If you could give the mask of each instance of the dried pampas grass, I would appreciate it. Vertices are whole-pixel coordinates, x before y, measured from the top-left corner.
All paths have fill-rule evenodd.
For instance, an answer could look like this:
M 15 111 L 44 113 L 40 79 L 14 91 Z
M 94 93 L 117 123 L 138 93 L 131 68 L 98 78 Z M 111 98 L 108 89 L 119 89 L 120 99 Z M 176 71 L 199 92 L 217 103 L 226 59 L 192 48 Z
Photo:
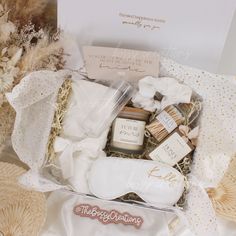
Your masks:
M 50 27 L 51 29 L 51 27 L 56 29 L 57 27 L 57 8 L 56 3 L 57 5 L 57 0 L 50 0 L 43 14 L 43 17 L 42 16 L 40 20 L 37 19 L 37 22 L 41 22 L 43 21 L 39 21 L 43 18 L 44 19 L 44 24 L 49 25 Z
M 29 23 L 29 21 L 34 21 L 34 18 L 38 17 L 43 14 L 46 7 L 49 1 L 47 0 L 0 0 L 0 3 L 6 7 L 9 11 L 9 19 L 14 22 L 19 24 L 22 26 L 25 24 Z
M 20 28 L 9 19 L 9 9 L 0 4 L 0 78 L 3 78 L 0 83 L 0 94 L 10 90 L 14 84 L 13 81 L 17 78 L 18 81 L 28 73 L 33 71 L 42 69 L 51 70 L 55 70 L 62 69 L 64 65 L 63 54 L 63 48 L 62 44 L 60 40 L 59 34 L 50 35 L 50 33 L 47 29 L 43 29 L 37 30 L 32 23 L 25 25 Z
M 207 189 L 208 194 L 212 202 L 214 208 L 217 214 L 222 217 L 232 221 L 236 222 L 236 157 L 234 157 L 231 162 L 227 171 L 223 178 L 217 187 L 218 188 L 213 188 Z
M 52 42 L 46 34 L 42 39 L 41 38 L 35 47 L 30 47 L 27 52 L 22 58 L 20 65 L 21 72 L 24 74 L 27 72 L 36 70 L 47 69 L 47 68 L 54 71 L 62 69 L 64 65 L 63 58 L 63 49 L 61 44 L 62 43 L 58 41 Z
M 64 61 L 63 45 L 58 34 L 53 34 L 47 27 L 38 29 L 36 25 L 32 23 L 34 17 L 42 18 L 45 8 L 48 3 L 46 0 L 0 0 L 0 147 L 7 136 L 11 134 L 12 128 L 14 121 L 14 112 L 12 112 L 10 106 L 7 102 L 5 95 L 6 92 L 11 92 L 14 86 L 18 84 L 24 76 L 33 71 L 40 70 L 49 70 L 53 71 L 63 69 Z

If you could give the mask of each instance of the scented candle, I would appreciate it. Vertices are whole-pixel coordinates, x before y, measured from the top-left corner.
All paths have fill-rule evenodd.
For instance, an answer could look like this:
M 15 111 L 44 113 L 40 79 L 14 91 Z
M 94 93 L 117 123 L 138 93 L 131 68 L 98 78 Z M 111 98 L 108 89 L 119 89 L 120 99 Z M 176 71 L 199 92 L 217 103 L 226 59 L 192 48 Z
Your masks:
M 143 150 L 144 140 L 145 129 L 146 123 L 149 117 L 150 113 L 142 109 L 130 107 L 125 107 L 120 113 L 113 123 L 112 130 L 111 146 L 111 150 L 116 151 L 118 151 L 128 153 L 142 153 Z

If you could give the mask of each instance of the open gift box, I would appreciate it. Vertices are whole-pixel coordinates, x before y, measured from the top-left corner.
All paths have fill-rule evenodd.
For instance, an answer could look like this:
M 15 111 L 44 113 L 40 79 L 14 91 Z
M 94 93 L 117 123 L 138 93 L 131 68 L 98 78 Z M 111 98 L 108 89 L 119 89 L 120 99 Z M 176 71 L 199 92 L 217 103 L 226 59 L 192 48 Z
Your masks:
M 164 211 L 176 213 L 183 219 L 184 223 L 188 222 L 189 227 L 198 235 L 216 235 L 216 229 L 215 214 L 210 201 L 204 189 L 206 187 L 215 187 L 222 177 L 226 169 L 231 158 L 235 152 L 235 138 L 236 130 L 231 125 L 234 120 L 233 115 L 236 107 L 234 103 L 236 94 L 236 88 L 234 80 L 230 77 L 219 76 L 195 69 L 177 64 L 174 61 L 161 57 L 160 62 L 161 66 L 159 76 L 175 78 L 180 82 L 188 86 L 201 97 L 203 105 L 203 110 L 201 118 L 201 128 L 199 136 L 199 142 L 195 152 L 189 191 L 187 198 L 187 203 L 183 212 L 174 207 L 164 208 Z M 70 84 L 72 84 L 72 91 L 75 97 L 76 85 L 83 75 L 85 75 L 80 73 L 64 71 L 55 72 L 36 72 L 23 79 L 21 83 L 8 96 L 9 101 L 16 111 L 17 115 L 15 126 L 12 138 L 13 145 L 16 152 L 22 161 L 26 163 L 30 168 L 29 172 L 20 179 L 22 183 L 42 191 L 49 191 L 61 188 L 68 182 L 55 182 L 55 176 L 57 176 L 57 166 L 51 170 L 53 177 L 47 171 L 43 171 L 48 165 L 47 161 L 51 158 L 50 153 L 48 157 L 48 148 L 54 148 L 54 144 L 50 146 L 49 140 L 51 135 L 60 136 L 61 128 L 65 114 L 69 112 L 67 105 L 68 99 L 70 96 Z M 154 226 L 148 225 L 149 219 L 154 213 L 153 206 L 147 204 L 150 209 L 146 207 L 136 215 L 136 210 L 131 211 L 133 216 L 141 216 L 144 222 L 139 230 L 134 227 L 126 229 L 122 223 L 118 225 L 115 222 L 115 227 L 117 231 L 116 236 L 120 232 L 129 235 L 144 235 L 155 235 L 159 230 L 149 231 Z M 100 203 L 98 199 L 92 199 L 97 203 L 89 203 L 91 198 L 85 195 L 79 194 L 73 204 L 69 206 L 70 212 L 69 214 L 75 225 L 79 218 L 74 221 L 77 212 L 75 207 L 81 202 L 92 208 Z M 122 214 L 126 208 L 132 208 L 132 205 L 127 205 L 123 208 L 123 203 L 111 202 L 104 204 L 101 199 L 99 209 L 105 208 L 106 212 L 114 209 Z M 147 216 L 143 213 L 148 209 L 152 212 Z M 91 230 L 85 231 L 83 235 L 91 235 Z M 159 215 L 161 210 L 156 207 L 156 214 Z M 84 222 L 84 212 L 80 219 Z M 63 113 L 56 114 L 61 108 Z M 119 73 L 119 76 L 124 77 L 124 73 Z M 64 234 L 68 233 L 72 229 L 69 228 Z M 96 224 L 92 227 L 102 227 Z M 58 132 L 56 124 L 60 127 Z M 115 228 L 110 228 L 112 233 Z M 78 66 L 72 69 L 80 69 Z M 103 227 L 102 231 L 107 231 Z M 57 119 L 55 123 L 55 114 Z M 78 65 L 82 67 L 82 63 Z
M 228 109 L 236 109 L 230 101 L 234 101 L 235 93 L 235 84 L 231 77 L 221 77 L 204 72 L 179 65 L 167 59 L 161 58 L 161 75 L 165 75 L 180 78 L 185 84 L 189 84 L 203 98 L 203 110 L 201 118 L 201 130 L 199 136 L 199 142 L 194 157 L 192 173 L 198 181 L 194 180 L 190 189 L 185 210 L 186 217 L 195 231 L 199 233 L 205 231 L 205 227 L 199 227 L 199 223 L 203 226 L 208 225 L 208 232 L 215 232 L 214 211 L 205 191 L 201 186 L 211 187 L 217 184 L 223 175 L 223 170 L 227 170 L 227 165 L 234 152 L 234 145 L 229 149 L 229 144 L 234 142 L 234 137 L 228 136 L 226 140 L 225 133 L 234 133 L 230 124 L 234 118 Z M 62 188 L 49 180 L 41 175 L 41 168 L 45 163 L 45 155 L 47 148 L 51 127 L 55 113 L 55 103 L 57 99 L 58 93 L 67 76 L 68 72 L 36 72 L 22 80 L 22 82 L 8 95 L 8 99 L 17 112 L 17 116 L 12 140 L 14 148 L 21 160 L 30 166 L 30 171 L 22 177 L 21 182 L 27 185 L 42 191 L 50 191 L 57 188 Z M 221 93 L 222 89 L 228 91 L 228 96 L 221 97 Z M 208 163 L 214 161 L 217 163 L 210 167 Z M 171 208 L 172 212 L 178 209 Z M 201 184 L 195 183 L 201 180 Z M 214 114 L 218 114 L 217 119 Z M 223 132 L 218 132 L 220 128 Z M 226 120 L 230 122 L 223 122 Z

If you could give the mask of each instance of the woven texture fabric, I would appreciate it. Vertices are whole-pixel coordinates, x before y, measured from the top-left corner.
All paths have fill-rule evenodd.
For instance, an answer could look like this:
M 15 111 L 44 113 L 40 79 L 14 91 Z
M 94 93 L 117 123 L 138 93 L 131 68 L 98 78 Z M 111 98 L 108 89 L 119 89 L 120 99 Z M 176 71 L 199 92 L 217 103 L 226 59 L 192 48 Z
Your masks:
M 12 164 L 0 162 L 0 231 L 3 235 L 16 236 L 35 236 L 39 235 L 39 233 L 45 221 L 46 217 L 46 200 L 44 194 L 37 192 L 28 190 L 21 187 L 17 182 L 18 177 L 25 173 L 25 170 L 22 168 Z

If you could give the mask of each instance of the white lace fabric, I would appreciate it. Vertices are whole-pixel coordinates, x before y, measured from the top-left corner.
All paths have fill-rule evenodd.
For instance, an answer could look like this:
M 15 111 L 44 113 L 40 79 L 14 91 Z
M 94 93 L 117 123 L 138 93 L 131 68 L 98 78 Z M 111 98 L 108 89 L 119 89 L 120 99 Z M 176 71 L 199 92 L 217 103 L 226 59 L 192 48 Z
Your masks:
M 236 152 L 236 126 L 234 125 L 236 121 L 235 112 L 236 114 L 236 81 L 234 76 L 226 76 L 213 74 L 185 66 L 180 65 L 171 60 L 162 57 L 161 64 L 160 76 L 167 76 L 175 78 L 189 86 L 198 94 L 203 98 L 203 111 L 201 117 L 201 127 L 198 141 L 198 145 L 194 154 L 194 160 L 192 174 L 198 178 L 198 179 L 204 187 L 212 187 L 216 186 L 223 176 L 231 159 Z
M 47 145 L 55 110 L 55 104 L 58 91 L 64 81 L 64 77 L 62 72 L 57 73 L 46 71 L 41 71 L 39 72 L 35 72 L 24 78 L 18 86 L 16 86 L 12 93 L 7 94 L 8 100 L 15 110 L 17 114 L 12 137 L 12 144 L 14 149 L 21 161 L 22 161 L 30 167 L 30 171 L 22 177 L 22 183 L 29 187 L 31 187 L 42 190 L 42 183 L 39 179 L 39 171 L 44 162 Z M 56 188 L 52 185 L 51 187 L 47 186 L 46 189 Z

